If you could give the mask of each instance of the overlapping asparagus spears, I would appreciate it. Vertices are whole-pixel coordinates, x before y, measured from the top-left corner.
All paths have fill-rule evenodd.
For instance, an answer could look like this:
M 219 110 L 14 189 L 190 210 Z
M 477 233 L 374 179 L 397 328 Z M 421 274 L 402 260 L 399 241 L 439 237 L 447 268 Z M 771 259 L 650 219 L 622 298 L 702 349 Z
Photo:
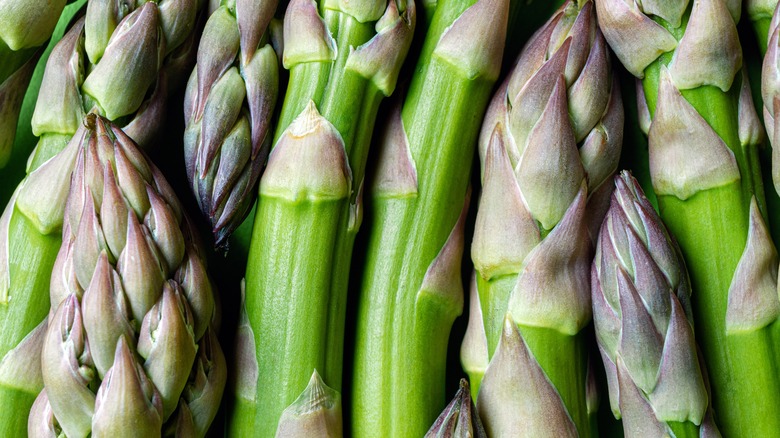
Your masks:
M 219 7 L 210 17 L 205 27 L 198 53 L 198 62 L 190 77 L 185 100 L 186 133 L 184 138 L 187 175 L 202 212 L 210 221 L 217 246 L 225 246 L 229 236 L 245 219 L 256 198 L 256 184 L 266 159 L 272 138 L 271 121 L 278 94 L 279 78 L 277 55 L 264 34 L 276 9 L 278 0 L 244 0 Z
M 710 372 L 714 410 L 724 436 L 780 436 L 780 351 L 777 347 L 777 308 L 776 266 L 756 259 L 756 248 L 775 253 L 766 235 L 755 231 L 759 217 L 752 204 L 762 209 L 764 195 L 756 145 L 761 136 L 760 124 L 754 111 L 742 66 L 742 52 L 735 23 L 739 19 L 742 3 L 734 0 L 700 0 L 658 3 L 597 0 L 600 24 L 605 37 L 628 70 L 642 80 L 646 106 L 652 121 L 649 130 L 650 171 L 662 218 L 678 241 L 689 270 L 693 291 L 693 308 L 704 358 Z
M 583 330 L 590 322 L 589 262 L 597 229 L 605 212 L 612 189 L 610 180 L 619 162 L 623 128 L 623 111 L 619 87 L 613 78 L 607 46 L 597 26 L 593 1 L 569 1 L 538 31 L 523 50 L 514 69 L 495 96 L 485 118 L 480 139 L 483 185 L 471 251 L 476 273 L 472 288 L 472 314 L 461 352 L 462 363 L 478 393 L 478 407 L 488 434 L 497 436 L 515 431 L 531 436 L 546 434 L 590 436 L 590 429 L 586 397 L 587 345 Z
M 68 0 L 37 0 L 33 1 L 1 0 L 0 5 L 0 75 L 0 170 L 6 165 L 10 157 L 22 102 L 40 53 L 40 49 L 49 39 Z
M 377 171 L 370 189 L 368 240 L 358 308 L 351 411 L 352 432 L 354 436 L 423 436 L 445 405 L 444 392 L 445 362 L 449 333 L 454 319 L 462 312 L 463 298 L 460 270 L 469 176 L 479 127 L 493 84 L 499 75 L 506 31 L 509 2 L 505 0 L 443 0 L 438 3 L 403 107 L 390 112 L 382 139 Z
M 636 181 L 627 171 L 615 178 L 615 189 L 609 210 L 602 225 L 592 269 L 593 314 L 599 348 L 607 374 L 611 407 L 616 418 L 622 418 L 626 436 L 720 437 L 709 404 L 708 390 L 693 331 L 690 282 L 679 250 L 668 234 L 663 224 Z
M 21 412 L 27 412 L 41 386 L 35 360 L 29 363 L 27 357 L 35 357 L 36 344 L 22 341 L 31 333 L 29 340 L 39 339 L 31 332 L 45 317 L 50 307 L 48 289 L 49 277 L 60 245 L 65 202 L 76 157 L 75 149 L 64 147 L 79 128 L 84 136 L 82 123 L 85 112 L 91 110 L 121 121 L 126 133 L 136 141 L 147 140 L 160 126 L 167 96 L 166 76 L 179 74 L 194 36 L 193 31 L 198 5 L 194 0 L 165 0 L 159 3 L 147 2 L 132 11 L 127 8 L 135 3 L 92 0 L 88 4 L 85 17 L 77 22 L 53 50 L 47 64 L 32 122 L 33 132 L 42 137 L 28 163 L 28 174 L 18 187 L 0 219 L 0 406 L 11 402 Z M 0 435 L 18 436 L 25 425 L 21 416 L 0 416 Z M 15 373 L 24 369 L 28 375 L 20 376 Z
M 214 331 L 215 299 L 198 244 L 188 221 L 168 183 L 129 137 L 107 120 L 91 114 L 86 117 L 84 132 L 67 146 L 67 153 L 77 158 L 65 209 L 63 240 L 51 277 L 51 311 L 40 358 L 44 386 L 28 423 L 28 434 L 46 437 L 52 425 L 69 437 L 124 435 L 131 426 L 134 434 L 155 435 L 187 432 L 184 436 L 204 436 L 218 410 L 227 375 L 226 364 Z
M 284 23 L 284 65 L 291 73 L 273 150 L 261 182 L 246 275 L 245 324 L 241 325 L 239 374 L 234 408 L 230 415 L 228 434 L 232 436 L 273 435 L 284 409 L 295 401 L 316 369 L 327 386 L 341 391 L 347 288 L 353 242 L 362 218 L 362 186 L 373 125 L 381 99 L 393 92 L 401 65 L 410 46 L 416 19 L 414 2 L 390 0 L 324 1 L 319 6 L 312 0 L 293 0 L 288 6 Z

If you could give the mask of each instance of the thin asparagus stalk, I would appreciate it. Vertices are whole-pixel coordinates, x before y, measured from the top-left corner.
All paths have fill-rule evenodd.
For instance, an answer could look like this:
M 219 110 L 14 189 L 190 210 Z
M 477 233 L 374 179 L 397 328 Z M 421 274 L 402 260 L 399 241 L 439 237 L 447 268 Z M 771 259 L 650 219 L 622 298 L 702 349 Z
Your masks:
M 380 99 L 392 93 L 402 62 L 410 46 L 415 24 L 415 3 L 378 0 L 329 4 L 320 10 L 313 0 L 293 0 L 288 7 L 284 25 L 284 66 L 290 70 L 290 79 L 269 163 L 261 182 L 246 275 L 246 336 L 240 339 L 252 340 L 255 352 L 242 356 L 242 369 L 258 370 L 249 378 L 239 377 L 234 410 L 230 415 L 229 434 L 235 436 L 257 433 L 268 437 L 276 431 L 280 415 L 304 389 L 314 369 L 321 373 L 326 384 L 337 391 L 341 389 L 347 292 L 352 246 L 362 218 L 362 189 L 369 144 Z
M 0 58 L 3 62 L 0 66 L 0 169 L 5 167 L 10 158 L 23 98 L 26 91 L 43 46 L 51 36 L 67 1 L 63 0 L 37 0 L 31 1 L 1 0 L 0 5 Z
M 226 364 L 214 332 L 215 299 L 200 248 L 189 222 L 167 182 L 128 136 L 105 119 L 91 114 L 86 117 L 84 141 L 68 145 L 76 150 L 77 161 L 65 209 L 63 243 L 50 278 L 52 311 L 41 351 L 41 370 L 44 387 L 36 410 L 28 425 L 30 435 L 50 425 L 49 410 L 64 434 L 71 437 L 125 435 L 130 424 L 138 435 L 161 435 L 163 427 L 191 431 L 191 436 L 204 437 L 218 409 L 226 379 Z
M 202 213 L 210 220 L 217 247 L 226 246 L 228 238 L 246 217 L 254 202 L 257 182 L 266 159 L 272 137 L 270 126 L 279 88 L 279 79 L 277 55 L 264 35 L 277 6 L 277 0 L 237 1 L 232 7 L 224 4 L 209 16 L 198 52 L 198 62 L 190 77 L 185 98 L 186 131 L 184 139 L 187 174 Z
M 453 321 L 462 312 L 463 298 L 460 270 L 469 175 L 479 126 L 493 85 L 499 74 L 505 39 L 509 2 L 505 0 L 443 0 L 437 6 L 403 107 L 392 111 L 386 124 L 368 206 L 372 222 L 369 228 L 361 294 L 358 304 L 351 414 L 353 436 L 423 436 L 445 405 L 444 383 L 447 342 Z
M 612 411 L 616 418 L 622 418 L 626 436 L 671 437 L 721 436 L 713 420 L 708 393 L 694 338 L 690 282 L 681 256 L 654 209 L 644 195 L 637 181 L 626 171 L 615 179 L 615 188 L 610 208 L 602 225 L 592 269 L 592 291 L 595 329 L 600 351 L 606 371 Z
M 619 162 L 623 128 L 623 111 L 619 88 L 613 77 L 606 43 L 598 30 L 593 1 L 569 1 L 537 32 L 521 54 L 513 71 L 495 95 L 484 121 L 479 145 L 484 187 L 476 220 L 472 253 L 475 269 L 475 315 L 467 330 L 481 333 L 467 338 L 462 346 L 463 364 L 478 392 L 478 406 L 489 435 L 500 435 L 515 430 L 527 436 L 555 432 L 590 436 L 590 420 L 586 393 L 588 361 L 587 340 L 583 330 L 590 322 L 589 260 L 599 224 L 605 212 L 612 189 L 610 180 Z M 539 420 L 544 403 L 555 403 L 559 416 Z M 537 385 L 538 391 L 507 391 L 511 385 Z M 523 375 L 527 382 L 510 370 L 529 366 L 536 371 Z M 531 353 L 511 359 L 513 352 L 526 349 Z M 505 350 L 499 354 L 496 347 L 503 344 Z
M 778 0 L 745 0 L 745 8 L 749 19 L 753 22 L 753 26 L 761 53 L 766 53 L 768 46 L 768 41 L 771 37 L 769 35 L 776 26 L 772 22 L 775 11 L 778 4 Z
M 43 320 L 50 308 L 48 289 L 49 278 L 60 244 L 65 202 L 79 144 L 86 132 L 82 122 L 85 111 L 93 110 L 122 120 L 127 133 L 135 139 L 147 139 L 160 125 L 166 99 L 166 75 L 178 74 L 189 40 L 195 37 L 192 32 L 198 5 L 194 1 L 168 0 L 159 4 L 148 2 L 131 12 L 124 7 L 114 8 L 109 1 L 90 1 L 84 18 L 78 21 L 55 47 L 48 61 L 32 122 L 33 132 L 42 137 L 28 163 L 28 175 L 20 184 L 0 219 L 0 362 L 0 376 L 15 376 L 0 379 L 0 405 L 7 406 L 6 400 L 18 407 L 19 416 L 0 416 L 0 431 L 15 437 L 24 433 L 24 418 L 41 388 L 35 361 L 30 365 L 26 358 L 33 358 L 38 345 L 23 341 Z M 25 370 L 26 380 L 20 382 L 14 370 Z M 76 130 L 80 130 L 73 143 L 68 143 Z
M 745 269 L 754 269 L 756 278 L 775 277 L 776 268 L 766 264 L 755 265 L 751 257 L 750 229 L 752 201 L 764 212 L 764 197 L 756 141 L 762 135 L 754 111 L 741 110 L 752 108 L 742 69 L 742 53 L 735 24 L 741 12 L 741 2 L 717 0 L 644 5 L 646 9 L 633 2 L 597 0 L 601 28 L 618 57 L 631 73 L 642 79 L 647 108 L 652 120 L 649 131 L 650 171 L 662 218 L 673 235 L 677 238 L 691 277 L 694 315 L 699 327 L 699 339 L 712 381 L 713 406 L 724 436 L 780 436 L 780 352 L 775 341 L 780 325 L 754 312 L 757 303 L 777 301 L 776 285 L 746 293 L 747 279 L 743 274 Z M 729 323 L 729 315 L 739 315 L 739 324 Z

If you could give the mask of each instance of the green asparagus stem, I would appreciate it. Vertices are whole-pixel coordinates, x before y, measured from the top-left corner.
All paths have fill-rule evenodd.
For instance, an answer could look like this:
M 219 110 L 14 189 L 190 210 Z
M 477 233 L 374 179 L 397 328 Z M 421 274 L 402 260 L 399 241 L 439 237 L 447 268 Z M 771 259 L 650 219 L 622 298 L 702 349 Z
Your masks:
M 107 120 L 91 114 L 86 117 L 83 141 L 69 143 L 77 158 L 65 209 L 62 245 L 51 275 L 50 298 L 52 309 L 41 352 L 41 371 L 44 387 L 38 402 L 51 407 L 34 411 L 45 415 L 41 418 L 30 417 L 28 433 L 43 429 L 50 421 L 48 410 L 66 436 L 100 436 L 123 435 L 131 423 L 135 434 L 160 435 L 164 427 L 189 430 L 197 437 L 204 437 L 218 409 L 227 376 L 225 361 L 214 332 L 215 299 L 199 245 L 176 197 L 161 174 L 127 135 Z
M 392 111 L 386 123 L 368 208 L 373 221 L 368 229 L 368 240 L 361 294 L 358 305 L 351 414 L 353 436 L 423 436 L 444 407 L 445 364 L 448 336 L 454 319 L 462 312 L 463 294 L 460 273 L 468 182 L 476 138 L 492 86 L 499 74 L 505 39 L 509 2 L 504 0 L 443 0 L 436 8 L 403 108 Z
M 239 0 L 231 7 L 224 5 L 210 15 L 198 52 L 198 63 L 190 77 L 185 98 L 186 130 L 184 140 L 187 175 L 202 212 L 210 221 L 217 247 L 226 246 L 228 238 L 247 216 L 255 200 L 257 182 L 266 159 L 272 137 L 270 126 L 279 88 L 278 62 L 276 53 L 264 35 L 277 6 L 277 0 Z
M 253 229 L 246 278 L 246 335 L 239 342 L 252 341 L 252 346 L 239 345 L 239 351 L 254 350 L 242 356 L 242 369 L 257 370 L 255 375 L 239 377 L 234 411 L 230 414 L 228 433 L 232 436 L 273 435 L 282 412 L 304 389 L 314 369 L 323 374 L 323 381 L 338 392 L 341 388 L 347 293 L 352 246 L 362 219 L 362 187 L 373 125 L 381 99 L 392 93 L 415 28 L 415 3 L 402 1 L 323 2 L 319 7 L 313 0 L 294 0 L 289 4 L 284 23 L 284 66 L 290 70 L 290 79 L 268 167 L 260 183 L 260 195 Z
M 720 436 L 713 420 L 708 393 L 693 333 L 690 282 L 678 248 L 671 239 L 657 214 L 642 192 L 637 181 L 626 171 L 615 179 L 615 188 L 610 208 L 602 225 L 592 269 L 592 295 L 596 333 L 606 372 L 612 411 L 616 418 L 622 418 L 626 436 Z
M 484 122 L 480 140 L 483 186 L 472 245 L 472 256 L 476 272 L 472 290 L 475 313 L 467 330 L 480 333 L 466 338 L 462 347 L 462 363 L 478 391 L 477 406 L 490 436 L 522 429 L 528 437 L 552 432 L 590 436 L 591 428 L 587 394 L 588 345 L 583 329 L 590 323 L 589 262 L 592 245 L 612 192 L 611 178 L 619 162 L 623 128 L 623 109 L 618 85 L 613 77 L 606 43 L 598 30 L 593 1 L 567 2 L 527 44 L 511 74 L 495 95 Z M 537 418 L 538 413 L 550 407 L 541 403 L 555 404 L 555 416 Z M 536 387 L 536 391 L 508 391 L 515 385 Z M 528 367 L 534 371 L 519 375 L 511 370 Z M 513 361 L 512 355 L 527 348 L 530 352 Z
M 745 0 L 745 7 L 749 18 L 752 22 L 761 53 L 766 53 L 768 48 L 768 40 L 771 38 L 770 33 L 777 25 L 772 23 L 774 13 L 778 4 L 778 0 Z
M 778 325 L 755 306 L 777 300 L 776 282 L 772 287 L 754 288 L 756 280 L 776 277 L 776 268 L 767 263 L 756 264 L 753 248 L 773 245 L 754 231 L 758 211 L 764 212 L 764 195 L 756 145 L 762 133 L 754 112 L 742 110 L 753 107 L 741 73 L 742 54 L 735 23 L 739 18 L 742 2 L 719 0 L 646 5 L 610 0 L 597 0 L 601 29 L 621 61 L 635 76 L 642 78 L 647 107 L 652 120 L 649 131 L 650 171 L 662 218 L 678 241 L 689 270 L 693 291 L 693 312 L 699 328 L 699 339 L 712 381 L 713 408 L 725 437 L 780 436 L 780 349 L 776 348 Z

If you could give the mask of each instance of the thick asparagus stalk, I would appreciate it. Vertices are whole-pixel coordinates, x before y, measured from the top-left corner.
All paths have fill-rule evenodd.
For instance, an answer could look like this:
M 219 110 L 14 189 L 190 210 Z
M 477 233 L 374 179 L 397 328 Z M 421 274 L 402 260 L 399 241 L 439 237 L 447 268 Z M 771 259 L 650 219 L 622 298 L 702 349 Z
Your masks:
M 380 0 L 330 4 L 320 12 L 312 0 L 293 0 L 285 15 L 284 66 L 290 69 L 290 80 L 277 131 L 278 139 L 260 183 L 260 197 L 255 218 L 246 277 L 247 336 L 241 339 L 253 340 L 253 353 L 242 356 L 256 375 L 239 379 L 235 408 L 231 415 L 229 433 L 237 437 L 256 432 L 265 437 L 274 433 L 283 410 L 303 391 L 314 369 L 322 374 L 324 383 L 338 391 L 341 387 L 347 290 L 353 242 L 362 218 L 361 192 L 373 126 L 380 100 L 393 91 L 401 64 L 409 48 L 415 25 L 415 3 Z
M 0 66 L 0 170 L 8 163 L 15 136 L 21 105 L 40 53 L 39 48 L 45 44 L 50 37 L 67 2 L 66 0 L 39 0 L 31 1 L 1 0 L 0 5 L 0 58 L 3 62 Z
M 699 339 L 712 381 L 713 406 L 725 436 L 780 436 L 780 352 L 772 335 L 780 326 L 762 312 L 754 312 L 758 303 L 777 301 L 776 286 L 746 292 L 745 287 L 752 287 L 744 273 L 746 269 L 754 269 L 753 279 L 775 277 L 776 268 L 766 264 L 755 265 L 750 240 L 765 237 L 750 233 L 752 199 L 763 211 L 763 188 L 755 144 L 762 132 L 752 107 L 741 70 L 742 54 L 735 23 L 741 11 L 741 2 L 716 0 L 644 5 L 632 2 L 597 0 L 601 29 L 620 59 L 630 72 L 642 79 L 647 108 L 652 120 L 649 131 L 650 171 L 662 218 L 678 241 L 689 270 L 693 292 L 693 311 L 699 328 Z M 729 323 L 729 314 L 742 321 Z
M 33 132 L 42 137 L 28 163 L 28 175 L 19 186 L 0 219 L 0 359 L 0 376 L 11 376 L 14 369 L 23 369 L 34 375 L 39 375 L 25 358 L 34 356 L 37 347 L 23 341 L 44 318 L 49 310 L 48 287 L 49 277 L 60 243 L 65 201 L 79 143 L 86 132 L 81 124 L 85 111 L 91 110 L 122 121 L 128 135 L 135 139 L 147 139 L 160 125 L 166 98 L 166 76 L 181 68 L 181 58 L 177 48 L 186 49 L 191 38 L 198 4 L 194 1 L 172 0 L 156 3 L 148 2 L 131 12 L 125 8 L 127 2 L 116 8 L 113 2 L 92 0 L 88 5 L 85 17 L 77 22 L 53 50 L 48 61 L 32 122 Z M 5 397 L 11 397 L 21 413 L 29 410 L 35 395 L 41 390 L 39 377 L 23 383 L 14 378 L 0 378 L 0 405 L 5 405 Z M 24 427 L 15 416 L 1 416 L 0 433 L 7 427 Z M 64 147 L 79 128 L 81 132 L 70 147 Z
M 358 306 L 351 413 L 352 433 L 356 436 L 423 436 L 444 407 L 445 360 L 449 332 L 455 318 L 462 312 L 463 298 L 460 269 L 469 174 L 478 130 L 492 86 L 499 74 L 506 30 L 509 2 L 504 0 L 444 0 L 437 5 L 403 108 L 392 111 L 387 121 L 368 207 L 373 220 L 369 229 L 362 288 Z
M 483 168 L 483 190 L 477 215 L 472 252 L 475 268 L 475 313 L 467 330 L 481 333 L 467 336 L 462 348 L 462 362 L 478 392 L 478 406 L 488 434 L 499 435 L 521 428 L 529 437 L 555 430 L 567 434 L 576 430 L 580 436 L 590 436 L 586 391 L 587 355 L 586 336 L 581 332 L 590 322 L 589 260 L 598 227 L 608 205 L 612 186 L 609 182 L 618 165 L 623 131 L 623 111 L 618 84 L 613 80 L 606 43 L 598 30 L 593 2 L 569 1 L 537 32 L 522 53 L 512 73 L 495 95 L 487 114 L 480 139 L 480 155 Z M 542 403 L 556 403 L 561 425 L 531 417 L 541 412 Z M 514 384 L 539 385 L 550 398 L 537 398 L 535 391 L 508 391 L 504 388 Z M 520 382 L 512 369 L 533 367 L 535 371 L 523 377 L 541 380 Z M 533 364 L 511 360 L 514 349 L 527 349 L 531 355 L 519 355 Z M 512 412 L 512 407 L 524 406 L 540 410 Z M 497 345 L 503 345 L 504 352 L 497 352 Z M 509 330 L 505 324 L 518 326 Z
M 237 1 L 233 6 L 223 5 L 212 14 L 207 22 L 198 52 L 198 62 L 190 77 L 185 103 L 186 132 L 184 138 L 187 175 L 202 212 L 210 220 L 217 247 L 226 245 L 228 237 L 243 221 L 254 203 L 256 186 L 262 167 L 265 162 L 272 137 L 270 124 L 277 98 L 279 84 L 278 63 L 276 53 L 264 35 L 277 6 L 277 0 L 250 1 Z
M 592 294 L 596 334 L 607 375 L 611 407 L 616 418 L 622 418 L 626 436 L 679 437 L 720 436 L 714 423 L 693 331 L 690 282 L 679 250 L 671 239 L 657 214 L 632 176 L 626 171 L 615 179 L 615 188 L 609 211 L 602 225 L 592 269 Z
M 167 182 L 128 136 L 108 121 L 90 113 L 82 143 L 71 142 L 77 162 L 66 206 L 62 245 L 51 278 L 51 314 L 41 353 L 41 370 L 45 389 L 39 397 L 40 406 L 33 413 L 44 417 L 29 419 L 29 434 L 46 428 L 48 411 L 65 434 L 69 437 L 123 435 L 131 423 L 135 434 L 160 435 L 164 428 L 190 430 L 193 436 L 205 436 L 219 406 L 226 379 L 226 365 L 213 328 L 215 301 L 200 249 L 188 221 Z

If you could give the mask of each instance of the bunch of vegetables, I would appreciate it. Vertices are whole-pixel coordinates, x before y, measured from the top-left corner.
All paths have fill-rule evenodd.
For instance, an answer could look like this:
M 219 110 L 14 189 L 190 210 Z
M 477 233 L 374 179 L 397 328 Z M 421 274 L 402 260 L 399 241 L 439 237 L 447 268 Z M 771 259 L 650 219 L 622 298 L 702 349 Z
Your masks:
M 780 236 L 780 9 L 776 0 L 288 0 L 95 0 L 61 1 L 0 0 L 0 275 L 0 437 L 206 436 L 257 437 L 780 437 L 780 259 L 773 236 Z

